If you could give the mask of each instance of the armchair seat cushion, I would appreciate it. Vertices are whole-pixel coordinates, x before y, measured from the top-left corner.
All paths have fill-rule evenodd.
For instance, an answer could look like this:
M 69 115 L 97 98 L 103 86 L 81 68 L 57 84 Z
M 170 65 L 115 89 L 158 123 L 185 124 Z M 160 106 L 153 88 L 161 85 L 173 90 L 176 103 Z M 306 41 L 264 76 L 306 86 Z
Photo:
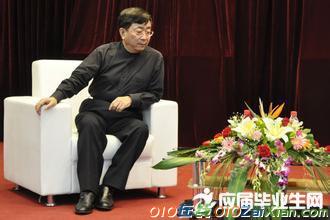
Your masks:
M 112 160 L 112 159 L 114 155 L 121 145 L 121 143 L 119 139 L 113 135 L 107 135 L 107 145 L 105 150 L 103 154 L 104 160 Z M 149 135 L 146 145 L 142 153 L 139 158 L 140 159 L 150 159 L 152 156 L 152 146 L 154 138 L 152 135 Z M 73 133 L 71 140 L 72 154 L 72 161 L 77 161 L 78 158 L 77 153 L 77 145 L 78 135 L 77 133 Z

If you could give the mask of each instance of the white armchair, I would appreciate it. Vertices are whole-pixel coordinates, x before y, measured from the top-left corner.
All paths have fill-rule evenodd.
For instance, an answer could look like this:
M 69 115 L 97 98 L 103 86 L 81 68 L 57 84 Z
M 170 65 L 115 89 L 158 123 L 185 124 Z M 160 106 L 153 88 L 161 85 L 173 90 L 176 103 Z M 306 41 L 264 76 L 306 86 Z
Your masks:
M 73 70 L 79 65 L 81 61 L 57 60 L 39 60 L 32 63 L 32 96 L 7 97 L 4 102 L 4 175 L 6 179 L 13 182 L 17 185 L 28 189 L 42 196 L 48 196 L 46 205 L 54 206 L 53 195 L 79 193 L 79 186 L 76 172 L 77 160 L 77 131 L 75 126 L 74 119 L 77 114 L 81 102 L 89 96 L 86 88 L 77 95 L 69 99 L 64 100 L 53 108 L 47 111 L 43 109 L 39 117 L 33 107 L 40 98 L 49 96 L 56 88 L 63 79 L 68 78 Z M 163 195 L 163 187 L 177 185 L 177 170 L 155 170 L 150 168 L 167 155 L 167 152 L 177 148 L 178 126 L 178 107 L 175 101 L 162 100 L 143 112 L 144 120 L 148 125 L 150 133 L 145 149 L 133 167 L 129 175 L 126 189 L 157 187 L 159 196 Z M 104 155 L 103 176 L 107 167 L 111 164 L 111 160 L 121 143 L 117 138 L 107 134 L 108 142 Z

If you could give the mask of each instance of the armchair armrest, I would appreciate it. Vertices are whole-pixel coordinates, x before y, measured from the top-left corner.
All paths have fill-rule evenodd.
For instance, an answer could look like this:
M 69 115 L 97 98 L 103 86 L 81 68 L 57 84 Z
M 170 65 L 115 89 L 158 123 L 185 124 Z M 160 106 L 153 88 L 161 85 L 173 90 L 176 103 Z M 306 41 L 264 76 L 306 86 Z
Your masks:
M 53 108 L 46 111 L 42 108 L 40 117 L 35 111 L 34 106 L 40 98 L 25 96 L 20 96 L 16 97 L 9 97 L 4 100 L 4 172 L 5 178 L 15 183 L 31 190 L 41 195 L 57 194 L 71 191 L 71 149 L 70 144 L 72 134 L 71 127 L 71 106 L 67 103 L 60 103 Z
M 152 165 L 156 164 L 164 158 L 167 157 L 167 152 L 177 149 L 178 141 L 178 106 L 176 102 L 167 100 L 160 100 L 159 102 L 155 103 L 148 109 L 143 112 L 143 116 L 144 120 L 148 126 L 150 134 L 154 136 L 154 142 L 152 150 Z M 164 186 L 171 186 L 177 184 L 177 169 L 170 170 L 152 170 L 152 184 L 159 187 Z

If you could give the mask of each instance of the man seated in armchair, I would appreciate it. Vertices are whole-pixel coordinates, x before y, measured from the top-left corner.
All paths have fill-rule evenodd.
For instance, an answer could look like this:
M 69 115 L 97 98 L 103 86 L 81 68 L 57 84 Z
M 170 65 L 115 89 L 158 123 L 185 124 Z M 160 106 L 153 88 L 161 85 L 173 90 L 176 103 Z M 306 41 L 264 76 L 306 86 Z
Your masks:
M 54 93 L 48 98 L 41 99 L 35 106 L 36 111 L 40 114 L 41 107 L 45 105 L 46 110 L 51 108 L 65 98 L 70 98 L 86 87 L 91 79 L 94 79 L 89 87 L 89 92 L 92 97 L 83 101 L 78 114 L 75 120 L 78 131 L 78 160 L 77 171 L 81 193 L 79 200 L 75 207 L 75 214 L 90 214 L 95 207 L 101 210 L 111 210 L 113 206 L 113 193 L 115 189 L 124 190 L 131 168 L 142 152 L 149 134 L 147 125 L 142 120 L 142 110 L 159 101 L 163 92 L 164 64 L 162 54 L 156 50 L 148 46 L 150 39 L 153 34 L 152 27 L 152 19 L 149 13 L 140 8 L 133 7 L 125 9 L 120 13 L 118 20 L 121 42 L 113 42 L 99 46 L 73 71 L 70 78 L 63 80 Z M 112 163 L 106 172 L 101 186 L 99 186 L 103 164 L 103 153 L 107 143 L 106 134 L 113 134 L 123 143 L 112 159 Z

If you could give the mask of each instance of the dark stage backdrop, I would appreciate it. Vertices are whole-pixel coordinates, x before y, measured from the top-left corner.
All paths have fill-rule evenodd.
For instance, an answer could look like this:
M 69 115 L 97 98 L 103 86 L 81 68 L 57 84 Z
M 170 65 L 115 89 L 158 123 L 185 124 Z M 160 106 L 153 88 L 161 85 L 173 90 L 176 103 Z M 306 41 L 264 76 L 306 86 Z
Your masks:
M 330 19 L 330 2 L 318 0 L 145 0 L 70 0 L 0 0 L 1 23 L 0 54 L 1 116 L 3 115 L 3 97 L 15 95 L 31 95 L 31 61 L 38 59 L 58 58 L 82 59 L 98 45 L 119 39 L 116 25 L 118 13 L 127 6 L 139 6 L 148 10 L 153 16 L 155 33 L 150 45 L 163 53 L 166 67 L 165 92 L 164 98 L 179 102 L 179 146 L 195 146 L 210 138 L 227 124 L 227 118 L 235 111 L 243 111 L 245 101 L 256 109 L 259 96 L 268 105 L 271 101 L 278 104 L 285 102 L 286 106 L 284 113 L 288 114 L 290 110 L 298 110 L 300 118 L 305 121 L 305 125 L 312 128 L 317 140 L 322 144 L 330 144 L 329 118 L 330 106 L 326 87 L 330 77 L 330 30 L 327 25 Z

